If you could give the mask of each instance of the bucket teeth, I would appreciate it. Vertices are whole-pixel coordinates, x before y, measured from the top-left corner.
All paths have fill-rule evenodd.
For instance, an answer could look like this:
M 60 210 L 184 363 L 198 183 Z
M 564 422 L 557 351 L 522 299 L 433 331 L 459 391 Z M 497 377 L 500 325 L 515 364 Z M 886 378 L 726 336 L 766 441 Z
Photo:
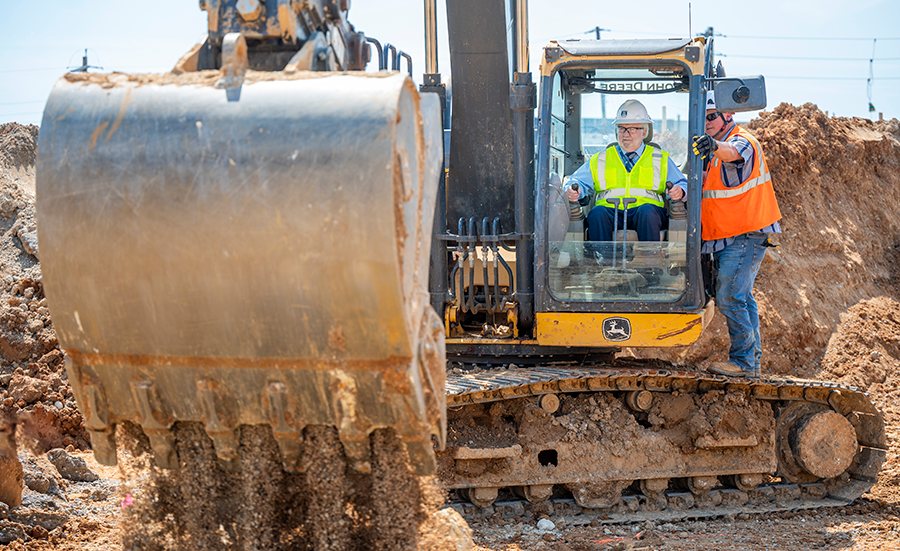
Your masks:
M 298 429 L 292 426 L 288 419 L 288 408 L 287 387 L 283 382 L 277 381 L 268 384 L 266 389 L 269 405 L 270 413 L 269 417 L 274 437 L 278 443 L 281 453 L 284 470 L 290 472 L 302 472 L 301 451 L 302 438 Z
M 107 430 L 89 430 L 90 439 L 95 458 L 98 463 L 109 466 L 115 466 L 117 462 L 115 435 L 115 429 L 112 427 Z
M 83 391 L 87 402 L 84 414 L 85 418 L 85 426 L 89 432 L 92 446 L 96 460 L 103 465 L 114 466 L 117 462 L 114 426 L 108 425 L 108 412 L 104 395 L 98 384 L 84 384 Z
M 218 390 L 214 381 L 208 380 L 200 380 L 197 384 L 206 419 L 205 429 L 208 435 L 212 439 L 217 455 L 224 469 L 231 471 L 239 470 L 238 449 L 238 442 L 234 430 L 225 424 L 226 412 L 222 405 L 224 398 Z
M 88 430 L 101 432 L 108 431 L 110 427 L 107 422 L 108 415 L 103 394 L 99 386 L 94 384 L 85 384 L 84 391 L 87 401 L 87 405 L 85 413 L 85 425 Z
M 174 438 L 171 432 L 172 420 L 161 408 L 157 391 L 152 381 L 141 380 L 131 382 L 131 389 L 140 417 L 140 423 L 150 442 L 158 466 L 167 469 L 176 469 L 179 465 L 178 459 L 174 444 Z

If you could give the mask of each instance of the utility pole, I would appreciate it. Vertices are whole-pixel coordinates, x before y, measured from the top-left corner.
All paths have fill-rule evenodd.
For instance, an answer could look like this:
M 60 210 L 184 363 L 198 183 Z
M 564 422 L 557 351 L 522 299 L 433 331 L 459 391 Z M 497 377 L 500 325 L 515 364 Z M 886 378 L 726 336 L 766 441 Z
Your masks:
M 872 55 L 869 61 L 869 76 L 867 81 L 868 112 L 873 113 L 877 110 L 873 103 L 872 96 L 872 92 L 874 80 L 873 64 L 875 55 L 875 48 L 877 39 L 873 39 L 873 48 Z

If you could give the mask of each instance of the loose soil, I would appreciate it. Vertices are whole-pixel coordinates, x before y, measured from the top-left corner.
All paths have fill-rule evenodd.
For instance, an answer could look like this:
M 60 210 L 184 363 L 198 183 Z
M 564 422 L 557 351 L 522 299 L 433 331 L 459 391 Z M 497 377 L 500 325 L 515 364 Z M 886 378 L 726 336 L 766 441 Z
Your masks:
M 891 451 L 875 488 L 851 506 L 815 512 L 744 515 L 712 521 L 609 527 L 558 526 L 539 531 L 536 519 L 495 519 L 473 524 L 477 551 L 552 549 L 562 551 L 664 549 L 897 549 L 900 545 L 900 461 L 894 450 L 900 423 L 900 212 L 891 206 L 900 203 L 900 121 L 872 122 L 863 119 L 829 118 L 811 103 L 798 107 L 783 104 L 746 125 L 759 139 L 769 161 L 783 217 L 780 247 L 768 253 L 756 284 L 764 346 L 763 373 L 772 375 L 830 380 L 862 387 L 884 413 Z M 93 461 L 81 416 L 75 405 L 43 292 L 34 209 L 34 163 L 38 127 L 13 124 L 0 125 L 0 411 L 3 428 L 15 427 L 25 486 L 21 504 L 0 515 L 0 536 L 10 549 L 159 549 L 177 547 L 178 530 L 167 524 L 173 512 L 194 518 L 197 527 L 221 515 L 222 504 L 168 489 L 184 484 L 205 485 L 212 499 L 222 484 L 242 482 L 207 468 L 179 474 L 153 471 L 140 445 L 120 449 L 120 467 L 108 468 Z M 723 319 L 719 314 L 697 344 L 678 350 L 626 351 L 631 355 L 657 357 L 681 366 L 705 366 L 727 356 L 728 338 Z M 240 521 L 262 549 L 279 528 L 266 519 L 295 514 L 275 510 L 294 496 L 272 494 L 285 486 L 274 480 L 255 489 L 266 494 L 272 509 Z M 409 529 L 423 519 L 421 510 L 401 509 L 387 516 L 393 524 L 384 536 L 371 536 L 381 549 L 409 547 Z M 47 450 L 64 447 L 100 476 L 95 482 L 66 480 L 48 461 Z M 385 465 L 380 489 L 408 492 L 414 486 Z M 212 534 L 196 548 L 212 548 L 229 539 L 248 537 L 210 524 Z M 281 475 L 273 455 L 260 454 L 254 466 L 267 480 Z M 319 510 L 313 522 L 342 522 L 344 513 Z M 428 516 L 423 529 L 434 538 L 448 530 Z M 264 450 L 266 437 L 250 431 L 240 437 Z M 322 542 L 322 547 L 347 548 L 337 541 Z M 431 541 L 426 548 L 447 548 L 446 542 Z M 398 450 L 385 440 L 386 457 Z M 436 499 L 424 489 L 421 503 Z M 658 412 L 661 424 L 672 412 Z M 334 484 L 323 484 L 323 491 L 335 491 Z M 151 543 L 161 534 L 167 538 L 160 544 Z M 329 481 L 329 472 L 315 473 Z M 209 451 L 195 450 L 199 458 Z

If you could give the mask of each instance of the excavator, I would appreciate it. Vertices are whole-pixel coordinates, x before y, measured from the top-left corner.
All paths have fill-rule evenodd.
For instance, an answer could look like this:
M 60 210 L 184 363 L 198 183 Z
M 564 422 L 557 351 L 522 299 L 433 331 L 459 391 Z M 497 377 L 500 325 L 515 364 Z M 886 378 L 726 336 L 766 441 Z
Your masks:
M 200 0 L 208 15 L 208 39 L 187 53 L 167 75 L 68 74 L 56 84 L 43 111 L 37 171 L 37 207 L 45 290 L 71 381 L 98 462 L 117 463 L 117 436 L 145 441 L 159 469 L 187 469 L 193 445 L 209 450 L 208 468 L 223 473 L 248 472 L 258 451 L 244 433 L 261 430 L 285 473 L 305 473 L 335 462 L 337 475 L 375 482 L 395 469 L 379 458 L 388 440 L 402 446 L 413 476 L 434 475 L 456 509 L 469 519 L 499 513 L 517 517 L 538 506 L 573 519 L 614 523 L 840 505 L 853 501 L 873 485 L 888 449 L 882 416 L 862 391 L 829 383 L 777 378 L 731 379 L 657 361 L 617 359 L 620 349 L 690 346 L 712 319 L 709 263 L 700 253 L 701 161 L 688 150 L 692 137 L 703 134 L 706 93 L 713 92 L 720 112 L 743 112 L 765 108 L 764 77 L 729 77 L 713 62 L 711 38 L 552 41 L 543 48 L 536 82 L 529 67 L 527 0 L 446 0 L 452 88 L 438 70 L 437 0 L 425 0 L 425 71 L 417 91 L 410 55 L 354 30 L 346 0 Z M 646 141 L 668 151 L 687 178 L 687 200 L 668 207 L 667 229 L 659 242 L 642 242 L 630 231 L 616 231 L 611 241 L 589 241 L 584 220 L 594 202 L 570 203 L 565 192 L 569 177 L 596 153 L 616 144 L 612 110 L 627 99 L 640 99 L 652 120 Z M 363 72 L 374 53 L 380 72 Z M 325 492 L 340 504 L 350 494 Z

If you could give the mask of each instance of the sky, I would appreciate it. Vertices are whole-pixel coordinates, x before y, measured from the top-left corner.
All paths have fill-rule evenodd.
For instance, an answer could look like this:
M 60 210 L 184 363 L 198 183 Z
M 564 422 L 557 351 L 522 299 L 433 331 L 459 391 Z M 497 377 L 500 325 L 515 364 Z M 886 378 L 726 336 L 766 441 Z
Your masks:
M 769 110 L 784 102 L 797 106 L 810 102 L 833 116 L 876 118 L 900 118 L 900 0 L 758 0 L 740 3 L 715 0 L 643 0 L 639 2 L 609 2 L 581 0 L 529 0 L 530 69 L 537 81 L 541 48 L 552 39 L 593 36 L 598 26 L 604 39 L 689 37 L 713 27 L 715 52 L 730 76 L 765 75 Z M 39 3 L 0 0 L 4 10 L 0 23 L 3 46 L 0 50 L 0 123 L 40 124 L 43 106 L 55 82 L 69 69 L 80 65 L 85 48 L 93 72 L 164 72 L 206 34 L 206 13 L 199 9 L 197 0 L 156 0 L 147 3 L 118 0 L 45 0 Z M 368 36 L 396 45 L 413 57 L 414 78 L 420 83 L 424 67 L 424 2 L 419 0 L 392 0 L 388 2 L 354 0 L 348 20 Z M 445 0 L 438 0 L 440 57 L 439 68 L 446 82 L 450 66 L 446 41 Z M 872 73 L 871 100 L 877 111 L 870 113 L 867 80 Z

